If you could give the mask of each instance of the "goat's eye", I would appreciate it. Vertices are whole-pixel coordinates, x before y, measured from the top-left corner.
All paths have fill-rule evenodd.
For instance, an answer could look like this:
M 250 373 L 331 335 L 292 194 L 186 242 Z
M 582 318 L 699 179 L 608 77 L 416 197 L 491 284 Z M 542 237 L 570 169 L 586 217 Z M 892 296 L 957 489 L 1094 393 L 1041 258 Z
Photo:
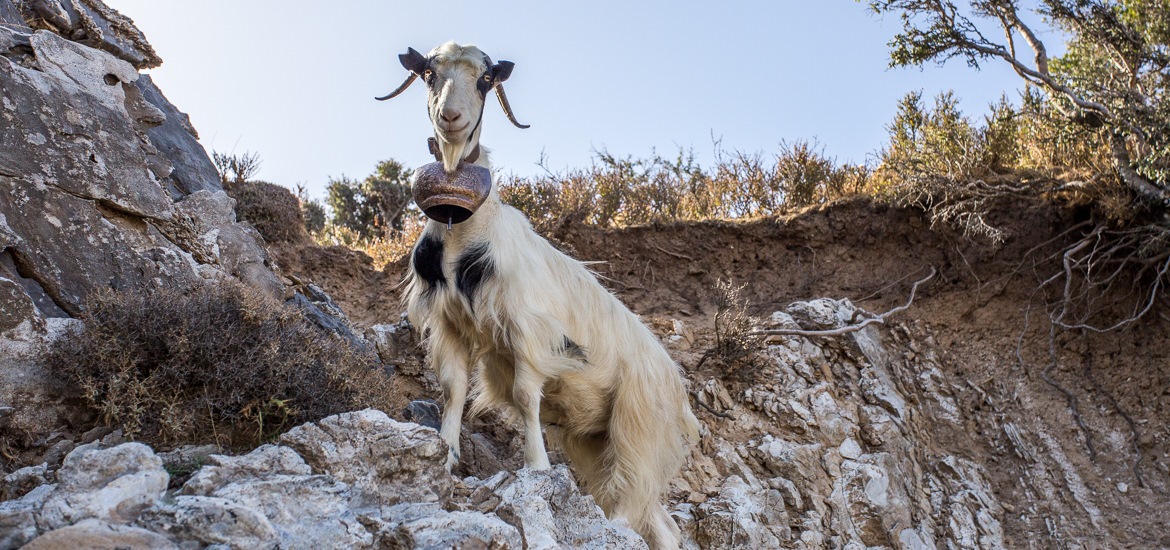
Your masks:
M 490 74 L 486 74 L 483 76 L 483 80 L 486 81 L 490 82 L 492 79 L 492 78 Z
M 425 81 L 429 82 L 433 79 L 433 74 L 432 70 L 428 69 L 423 72 L 423 77 Z

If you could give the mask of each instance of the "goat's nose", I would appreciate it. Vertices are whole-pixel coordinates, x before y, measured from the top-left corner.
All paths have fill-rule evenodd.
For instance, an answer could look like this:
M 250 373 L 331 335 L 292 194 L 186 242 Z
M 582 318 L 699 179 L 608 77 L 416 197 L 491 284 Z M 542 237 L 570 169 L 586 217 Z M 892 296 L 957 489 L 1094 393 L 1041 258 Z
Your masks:
M 456 110 L 452 110 L 444 109 L 441 113 L 441 118 L 446 122 L 451 123 L 455 122 L 460 119 L 461 113 Z

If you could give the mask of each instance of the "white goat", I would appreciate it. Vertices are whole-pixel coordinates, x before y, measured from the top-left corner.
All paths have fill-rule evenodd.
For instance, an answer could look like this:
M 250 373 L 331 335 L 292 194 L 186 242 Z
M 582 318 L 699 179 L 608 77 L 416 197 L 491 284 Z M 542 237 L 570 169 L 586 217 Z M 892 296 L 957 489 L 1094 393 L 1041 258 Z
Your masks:
M 431 361 L 446 396 L 441 434 L 450 447 L 448 469 L 458 461 L 461 420 L 475 366 L 473 411 L 502 406 L 516 414 L 523 423 L 525 466 L 536 470 L 550 467 L 542 436 L 542 421 L 571 461 L 583 485 L 610 517 L 625 517 L 653 548 L 678 548 L 680 532 L 659 501 L 686 458 L 688 443 L 698 438 L 698 423 L 690 408 L 679 369 L 653 333 L 613 295 L 600 285 L 592 272 L 536 234 L 524 214 L 502 202 L 494 186 L 485 202 L 468 220 L 453 226 L 430 220 L 413 250 L 406 300 L 409 318 L 425 335 Z M 479 149 L 482 114 L 487 92 L 494 88 L 509 119 L 518 126 L 500 84 L 511 74 L 512 62 L 493 63 L 476 46 L 442 45 L 424 56 L 411 49 L 399 59 L 412 75 L 389 98 L 401 93 L 418 76 L 428 85 L 428 109 L 445 169 L 452 172 L 461 159 L 491 169 L 487 154 Z

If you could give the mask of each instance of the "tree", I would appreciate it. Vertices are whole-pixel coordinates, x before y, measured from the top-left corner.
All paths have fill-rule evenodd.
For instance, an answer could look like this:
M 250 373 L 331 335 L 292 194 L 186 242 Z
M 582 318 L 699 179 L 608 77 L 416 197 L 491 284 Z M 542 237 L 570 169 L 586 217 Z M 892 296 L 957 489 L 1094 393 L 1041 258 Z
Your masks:
M 373 174 L 360 181 L 344 177 L 329 180 L 326 201 L 332 211 L 332 224 L 355 231 L 362 238 L 382 236 L 386 231 L 403 229 L 403 217 L 411 203 L 409 172 L 403 165 L 393 160 L 387 160 L 378 163 Z
M 1055 106 L 1071 124 L 1108 130 L 1110 151 L 1117 174 L 1127 187 L 1159 211 L 1170 207 L 1170 99 L 1166 88 L 1170 77 L 1170 0 L 1040 0 L 1036 9 L 1023 9 L 1017 0 L 970 0 L 961 7 L 951 0 L 871 0 L 868 5 L 877 14 L 899 14 L 903 24 L 902 30 L 891 42 L 891 66 L 913 66 L 959 58 L 976 68 L 990 59 L 1008 63 L 1023 80 L 1046 91 Z M 1051 60 L 1040 33 L 1024 20 L 1037 17 L 1067 38 L 1067 54 Z

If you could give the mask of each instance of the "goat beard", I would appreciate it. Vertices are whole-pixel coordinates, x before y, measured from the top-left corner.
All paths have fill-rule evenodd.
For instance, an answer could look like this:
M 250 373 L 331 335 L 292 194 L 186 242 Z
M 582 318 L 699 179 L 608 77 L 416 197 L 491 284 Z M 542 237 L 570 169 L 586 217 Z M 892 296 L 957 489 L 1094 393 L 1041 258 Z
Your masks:
M 448 173 L 454 172 L 468 151 L 469 142 L 463 140 L 459 140 L 453 143 L 447 142 L 440 137 L 438 140 L 439 148 L 441 152 L 443 160 L 444 168 Z

